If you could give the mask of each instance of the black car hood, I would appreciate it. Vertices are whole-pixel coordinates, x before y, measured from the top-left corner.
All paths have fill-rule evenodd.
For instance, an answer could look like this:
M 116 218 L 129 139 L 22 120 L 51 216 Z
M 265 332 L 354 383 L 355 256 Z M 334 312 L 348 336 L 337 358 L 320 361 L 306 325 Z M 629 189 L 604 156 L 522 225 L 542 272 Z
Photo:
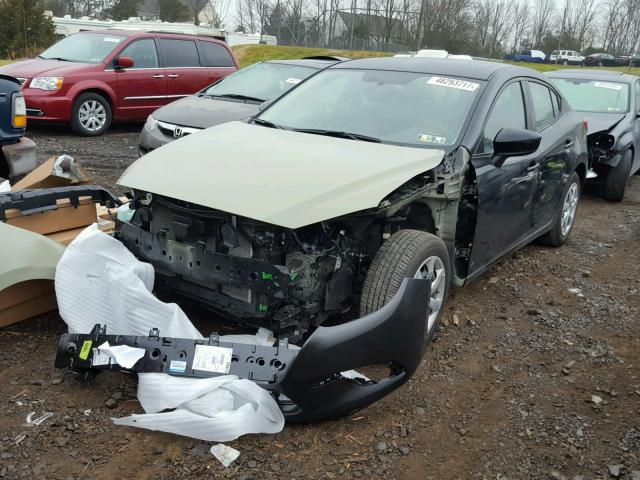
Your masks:
M 192 95 L 171 103 L 155 111 L 153 115 L 156 119 L 165 122 L 178 125 L 197 128 L 207 128 L 231 121 L 241 120 L 251 116 L 258 112 L 259 105 L 254 103 L 246 103 L 234 100 L 230 101 L 208 97 L 200 97 Z
M 614 127 L 624 119 L 626 115 L 625 113 L 591 113 L 579 112 L 583 114 L 588 123 L 588 129 L 587 133 L 588 135 L 599 132 L 611 130 Z

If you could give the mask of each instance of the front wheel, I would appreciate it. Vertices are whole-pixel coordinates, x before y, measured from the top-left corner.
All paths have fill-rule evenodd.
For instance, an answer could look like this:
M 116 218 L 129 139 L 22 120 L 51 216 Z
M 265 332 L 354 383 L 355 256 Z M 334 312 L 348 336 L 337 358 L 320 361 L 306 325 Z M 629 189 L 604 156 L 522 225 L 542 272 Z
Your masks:
M 435 333 L 448 293 L 451 276 L 451 270 L 448 252 L 444 243 L 439 237 L 422 231 L 406 229 L 398 231 L 384 242 L 376 254 L 368 270 L 363 287 L 360 304 L 360 315 L 367 315 L 383 307 L 397 292 L 404 278 L 423 278 L 431 280 L 431 286 L 429 306 L 429 313 L 425 312 L 425 341 L 429 341 Z
M 562 63 L 563 66 L 568 66 L 569 64 L 567 60 L 565 59 Z
M 550 231 L 540 238 L 541 242 L 552 247 L 558 247 L 564 245 L 568 239 L 574 224 L 576 215 L 577 208 L 581 193 L 581 184 L 580 179 L 577 173 L 573 172 L 569 180 L 566 185 L 563 193 L 561 210 L 557 216 Z
M 72 114 L 72 128 L 75 133 L 82 136 L 98 136 L 103 134 L 110 126 L 112 119 L 112 112 L 110 104 L 102 95 L 91 92 L 80 94 L 74 103 Z
M 612 167 L 607 173 L 605 180 L 604 191 L 604 197 L 607 201 L 614 202 L 621 202 L 624 198 L 627 183 L 629 178 L 633 160 L 633 152 L 630 150 L 626 150 L 622 155 L 622 156 L 616 167 Z

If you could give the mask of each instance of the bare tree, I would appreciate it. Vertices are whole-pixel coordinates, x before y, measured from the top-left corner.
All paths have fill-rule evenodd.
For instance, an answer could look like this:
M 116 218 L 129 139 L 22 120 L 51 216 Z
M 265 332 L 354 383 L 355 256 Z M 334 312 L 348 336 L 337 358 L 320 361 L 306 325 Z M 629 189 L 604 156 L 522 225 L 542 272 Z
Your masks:
M 533 44 L 537 46 L 542 44 L 544 38 L 549 31 L 553 19 L 554 7 L 554 0 L 536 0 L 535 2 L 534 13 L 532 21 L 532 38 Z
M 529 12 L 530 14 L 528 0 L 522 0 L 515 3 L 513 11 L 514 24 L 513 29 L 513 48 L 514 50 L 522 48 L 522 43 L 525 33 L 530 29 L 530 25 Z

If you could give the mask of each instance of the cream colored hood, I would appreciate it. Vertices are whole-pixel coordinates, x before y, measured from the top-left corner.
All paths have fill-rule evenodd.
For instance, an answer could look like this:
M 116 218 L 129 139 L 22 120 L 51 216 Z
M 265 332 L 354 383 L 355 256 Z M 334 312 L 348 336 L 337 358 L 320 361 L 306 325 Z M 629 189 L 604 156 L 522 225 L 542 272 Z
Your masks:
M 162 195 L 288 228 L 296 228 L 377 206 L 383 198 L 411 178 L 440 164 L 445 153 L 441 150 L 403 147 L 301 133 L 236 122 L 232 122 L 204 130 L 168 144 L 142 157 L 129 167 L 118 181 L 120 185 Z

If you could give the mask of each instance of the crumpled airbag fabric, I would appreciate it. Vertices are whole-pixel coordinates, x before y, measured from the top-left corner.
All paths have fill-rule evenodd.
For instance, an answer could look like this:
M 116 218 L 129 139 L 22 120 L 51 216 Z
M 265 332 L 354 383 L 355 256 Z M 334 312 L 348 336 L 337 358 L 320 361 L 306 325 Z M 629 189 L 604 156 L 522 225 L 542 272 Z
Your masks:
M 119 241 L 100 231 L 96 225 L 88 226 L 67 248 L 56 268 L 55 285 L 60 313 L 72 333 L 89 333 L 95 324 L 105 324 L 109 333 L 127 335 L 147 335 L 152 328 L 158 328 L 162 336 L 181 338 L 203 338 L 178 305 L 161 302 L 152 293 L 154 274 L 153 267 L 136 259 Z M 277 433 L 284 427 L 284 418 L 276 402 L 270 394 L 253 382 L 231 375 L 202 379 L 179 377 L 156 373 L 139 374 L 138 398 L 146 413 L 112 420 L 119 425 L 125 425 L 179 434 L 207 441 L 229 441 L 248 433 Z M 261 331 L 257 336 L 241 336 L 249 342 L 265 343 L 270 341 L 268 331 Z

